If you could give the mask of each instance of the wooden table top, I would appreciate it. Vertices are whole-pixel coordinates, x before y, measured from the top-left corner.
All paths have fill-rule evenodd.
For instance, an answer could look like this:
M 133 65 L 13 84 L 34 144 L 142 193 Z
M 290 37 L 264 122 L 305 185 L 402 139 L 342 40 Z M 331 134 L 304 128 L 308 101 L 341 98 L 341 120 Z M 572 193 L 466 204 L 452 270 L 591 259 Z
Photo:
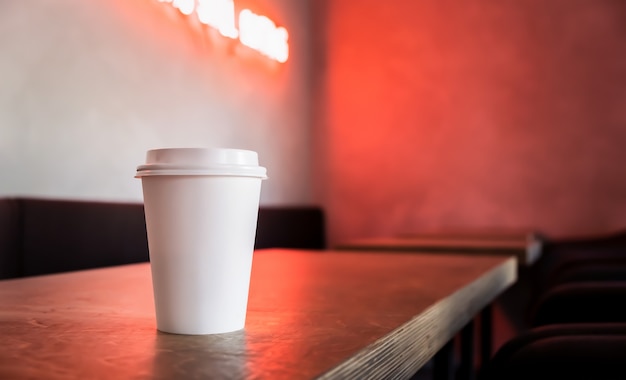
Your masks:
M 183 336 L 157 332 L 155 323 L 149 263 L 0 281 L 0 379 L 81 379 L 116 378 L 175 379 L 198 378 L 221 379 L 268 379 L 395 378 L 408 378 L 420 368 L 476 314 L 516 281 L 516 258 L 503 256 L 411 255 L 388 253 L 362 253 L 271 249 L 256 251 L 254 258 L 246 329 L 231 333 L 201 336 Z
M 392 237 L 378 237 L 357 239 L 337 244 L 334 249 L 343 250 L 351 250 L 421 252 L 436 252 L 474 254 L 494 254 L 513 255 L 517 256 L 519 264 L 529 266 L 533 264 L 540 258 L 543 244 L 542 240 L 535 234 L 479 234 L 457 233 L 436 234 L 411 235 Z

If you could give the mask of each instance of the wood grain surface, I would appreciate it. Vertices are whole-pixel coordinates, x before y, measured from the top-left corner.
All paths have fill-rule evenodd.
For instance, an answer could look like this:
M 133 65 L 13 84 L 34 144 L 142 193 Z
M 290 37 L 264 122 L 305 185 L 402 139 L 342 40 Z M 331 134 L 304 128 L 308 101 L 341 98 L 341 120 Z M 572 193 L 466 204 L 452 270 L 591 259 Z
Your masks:
M 470 255 L 405 255 L 386 252 L 365 254 L 348 252 L 284 250 L 255 251 L 246 329 L 232 333 L 201 336 L 184 336 L 158 332 L 155 326 L 150 269 L 148 263 L 21 279 L 0 281 L 0 379 L 283 379 L 408 378 L 422 366 L 477 313 L 517 280 L 515 257 Z

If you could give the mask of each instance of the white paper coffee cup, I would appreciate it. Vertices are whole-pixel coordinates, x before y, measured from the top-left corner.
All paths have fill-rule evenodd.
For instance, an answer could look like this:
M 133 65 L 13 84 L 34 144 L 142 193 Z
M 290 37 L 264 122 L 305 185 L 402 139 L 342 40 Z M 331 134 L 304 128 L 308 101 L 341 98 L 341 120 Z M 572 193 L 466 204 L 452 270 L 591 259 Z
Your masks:
M 244 328 L 261 187 L 261 181 L 266 178 L 266 169 L 259 166 L 257 153 L 249 150 L 215 148 L 171 148 L 150 150 L 146 156 L 146 163 L 137 167 L 136 177 L 141 178 L 142 183 L 157 325 L 158 330 L 169 333 L 198 335 L 229 332 Z

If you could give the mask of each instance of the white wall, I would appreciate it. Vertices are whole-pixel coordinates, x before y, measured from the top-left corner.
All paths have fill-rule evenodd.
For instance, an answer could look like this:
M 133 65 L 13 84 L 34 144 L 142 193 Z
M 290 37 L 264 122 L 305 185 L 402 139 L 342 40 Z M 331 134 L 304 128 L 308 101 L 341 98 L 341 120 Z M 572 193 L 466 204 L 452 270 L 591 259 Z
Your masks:
M 223 38 L 155 0 L 30 0 L 0 2 L 0 196 L 10 195 L 129 201 L 141 201 L 141 183 L 133 177 L 136 166 L 143 161 L 146 149 L 175 146 L 222 146 L 256 150 L 270 177 L 263 185 L 261 204 L 310 203 L 309 143 L 310 121 L 308 68 L 309 48 L 308 2 L 283 0 L 245 1 L 245 6 L 272 19 L 289 30 L 291 55 L 286 64 L 275 63 L 234 41 Z

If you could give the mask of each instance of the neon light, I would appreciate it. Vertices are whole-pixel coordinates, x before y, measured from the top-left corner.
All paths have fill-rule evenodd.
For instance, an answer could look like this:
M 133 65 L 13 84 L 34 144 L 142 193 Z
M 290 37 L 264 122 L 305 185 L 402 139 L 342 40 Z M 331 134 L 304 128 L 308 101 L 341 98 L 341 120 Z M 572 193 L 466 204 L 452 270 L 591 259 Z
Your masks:
M 288 59 L 288 33 L 285 28 L 281 27 L 277 28 L 273 21 L 264 16 L 257 15 L 245 8 L 240 14 L 239 18 L 240 34 L 240 41 L 245 45 L 253 49 L 257 50 L 271 58 L 283 63 Z
M 190 15 L 193 13 L 195 6 L 195 0 L 173 0 L 172 5 L 185 15 Z
M 222 36 L 234 39 L 238 37 L 238 31 L 235 26 L 235 13 L 234 2 L 231 0 L 198 0 L 197 14 L 201 23 L 208 25 L 218 30 Z
M 274 22 L 265 16 L 256 14 L 248 9 L 242 10 L 239 15 L 239 31 L 235 24 L 235 6 L 233 0 L 157 0 L 158 2 L 169 3 L 183 14 L 189 16 L 195 12 L 200 22 L 218 31 L 222 36 L 233 39 L 239 39 L 242 44 L 253 49 L 270 58 L 282 63 L 286 62 L 289 56 L 288 33 L 284 27 L 277 27 Z

